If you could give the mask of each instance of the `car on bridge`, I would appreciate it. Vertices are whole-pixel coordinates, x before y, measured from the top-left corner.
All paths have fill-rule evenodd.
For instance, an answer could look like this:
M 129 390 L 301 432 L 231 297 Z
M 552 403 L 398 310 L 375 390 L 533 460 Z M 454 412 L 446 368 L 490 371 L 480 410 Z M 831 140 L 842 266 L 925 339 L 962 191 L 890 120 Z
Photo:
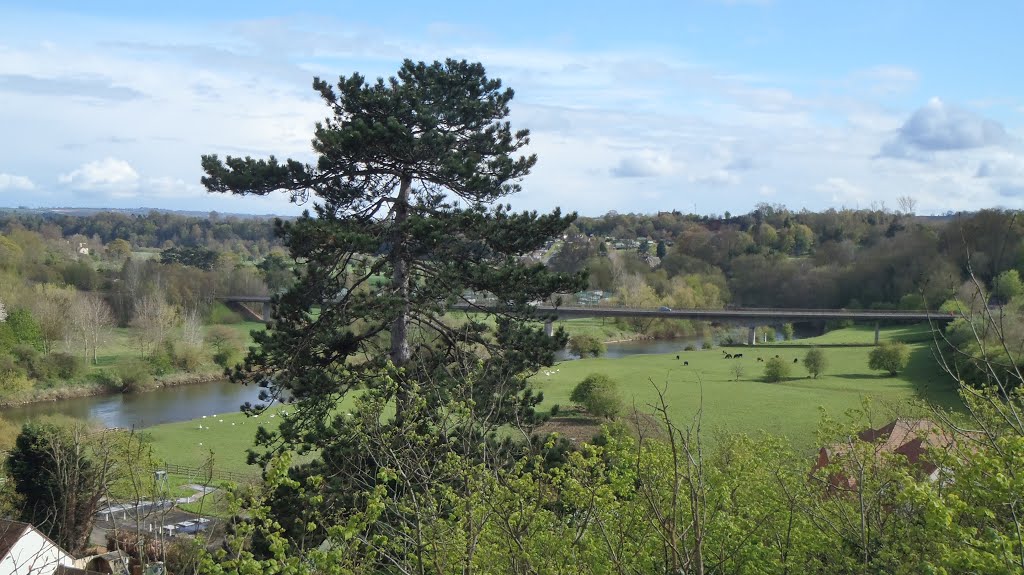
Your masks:
M 671 307 L 666 306 L 663 306 L 659 307 L 658 311 L 666 312 L 670 312 L 673 311 Z

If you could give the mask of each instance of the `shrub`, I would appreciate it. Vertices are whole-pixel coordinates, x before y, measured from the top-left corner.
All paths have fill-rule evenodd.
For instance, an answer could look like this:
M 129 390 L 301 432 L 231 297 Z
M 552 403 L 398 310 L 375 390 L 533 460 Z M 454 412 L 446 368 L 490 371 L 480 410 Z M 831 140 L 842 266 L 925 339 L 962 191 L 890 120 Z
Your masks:
M 618 415 L 622 408 L 622 401 L 619 395 L 617 383 L 606 375 L 598 373 L 592 373 L 582 380 L 572 391 L 570 399 L 586 408 L 587 411 L 593 415 L 613 419 Z
M 119 378 L 122 392 L 129 393 L 144 390 L 152 385 L 153 379 L 148 367 L 145 362 L 134 360 L 130 360 L 119 363 L 115 369 L 115 374 Z
M 684 351 L 695 351 L 696 348 L 695 347 L 693 344 L 689 344 L 684 347 Z
M 102 386 L 112 392 L 119 392 L 123 391 L 123 384 L 121 378 L 117 373 L 105 370 L 99 370 L 90 374 L 89 379 L 90 379 L 97 384 Z
M 790 364 L 786 363 L 781 358 L 773 357 L 765 361 L 764 378 L 765 382 L 779 382 L 789 378 L 790 374 Z
M 713 349 L 714 345 L 713 342 L 709 341 L 710 340 L 705 340 L 702 344 L 702 349 L 706 350 Z
M 174 365 L 177 369 L 192 372 L 199 368 L 202 361 L 201 353 L 199 348 L 193 346 L 183 345 L 172 348 L 173 355 L 172 356 Z
M 869 369 L 884 370 L 891 376 L 895 376 L 906 367 L 909 359 L 909 351 L 906 345 L 900 342 L 887 342 L 877 346 L 869 353 Z
M 826 366 L 826 360 L 823 351 L 816 347 L 813 347 L 807 352 L 803 361 L 804 366 L 812 377 L 817 378 L 819 374 L 823 372 Z
M 588 335 L 574 335 L 570 340 L 568 346 L 570 352 L 582 358 L 589 356 L 598 357 L 606 351 L 603 342 L 592 336 Z
M 215 364 L 223 368 L 229 368 L 234 362 L 237 352 L 230 350 L 223 350 L 215 352 L 211 357 Z
M 33 388 L 35 382 L 24 374 L 18 371 L 8 371 L 4 372 L 0 372 L 0 398 L 5 399 L 20 399 L 25 397 Z
M 163 346 L 151 353 L 147 360 L 150 372 L 155 375 L 164 375 L 174 370 L 174 363 L 173 346 L 167 341 L 167 345 Z
M 40 379 L 44 379 L 48 377 L 45 367 L 40 360 L 41 355 L 39 351 L 29 344 L 20 343 L 14 346 L 11 350 L 11 354 L 20 370 L 25 372 L 34 378 Z
M 62 352 L 56 352 L 44 357 L 44 361 L 50 366 L 49 369 L 56 377 L 67 380 L 79 377 L 85 372 L 85 363 L 81 358 L 75 355 Z

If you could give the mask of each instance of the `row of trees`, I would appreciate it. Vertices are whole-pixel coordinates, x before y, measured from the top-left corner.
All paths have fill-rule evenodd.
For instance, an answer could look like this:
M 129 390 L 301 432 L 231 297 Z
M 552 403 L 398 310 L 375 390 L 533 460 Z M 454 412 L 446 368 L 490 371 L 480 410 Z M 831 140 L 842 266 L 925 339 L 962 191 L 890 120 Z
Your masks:
M 126 213 L 112 210 L 80 215 L 55 212 L 0 210 L 0 230 L 22 229 L 36 232 L 49 241 L 68 240 L 77 250 L 78 242 L 85 242 L 94 250 L 121 240 L 137 248 L 204 247 L 227 251 L 242 245 L 247 251 L 256 250 L 252 257 L 264 255 L 280 244 L 274 236 L 272 218 L 221 216 L 214 212 L 205 217 L 187 216 L 169 212 L 152 211 L 145 214 Z
M 1011 210 L 986 210 L 943 218 L 918 218 L 905 211 L 863 210 L 830 210 L 823 212 L 792 212 L 781 206 L 761 205 L 748 215 L 726 218 L 698 218 L 671 213 L 647 216 L 613 214 L 599 218 L 584 218 L 577 222 L 579 233 L 569 234 L 560 251 L 551 258 L 551 266 L 562 271 L 592 269 L 591 288 L 616 291 L 624 287 L 622 274 L 613 271 L 617 264 L 606 259 L 618 253 L 631 275 L 640 276 L 659 298 L 665 301 L 673 278 L 698 275 L 719 287 L 722 301 L 748 306 L 847 308 L 871 307 L 890 308 L 936 308 L 957 292 L 970 273 L 993 291 L 997 277 L 1011 271 L 1024 272 L 1024 225 Z M 658 241 L 659 246 L 671 241 L 656 264 L 631 252 L 603 249 L 605 234 L 635 232 Z M 626 232 L 623 222 L 632 222 Z

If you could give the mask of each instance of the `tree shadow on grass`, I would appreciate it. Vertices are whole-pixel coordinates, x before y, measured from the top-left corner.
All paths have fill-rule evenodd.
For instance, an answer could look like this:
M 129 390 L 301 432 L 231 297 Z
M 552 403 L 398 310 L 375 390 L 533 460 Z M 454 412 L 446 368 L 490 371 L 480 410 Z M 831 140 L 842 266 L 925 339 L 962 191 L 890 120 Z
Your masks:
M 892 379 L 897 376 L 892 376 L 887 373 L 879 373 L 863 374 L 858 373 L 854 374 L 828 374 L 832 377 L 843 379 L 858 380 L 877 380 Z

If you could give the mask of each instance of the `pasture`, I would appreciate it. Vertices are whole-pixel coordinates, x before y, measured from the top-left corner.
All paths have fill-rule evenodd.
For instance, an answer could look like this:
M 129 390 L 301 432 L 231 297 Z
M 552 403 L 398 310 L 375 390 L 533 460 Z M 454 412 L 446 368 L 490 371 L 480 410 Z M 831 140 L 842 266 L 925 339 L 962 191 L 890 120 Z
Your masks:
M 638 355 L 616 359 L 593 359 L 566 361 L 535 375 L 531 380 L 536 389 L 544 393 L 543 411 L 555 405 L 570 406 L 569 396 L 574 386 L 589 373 L 602 372 L 617 380 L 625 403 L 649 414 L 657 400 L 656 386 L 664 388 L 670 416 L 679 425 L 691 423 L 700 409 L 704 438 L 713 442 L 716 434 L 727 432 L 752 434 L 767 433 L 788 437 L 796 448 L 808 453 L 816 447 L 815 433 L 823 412 L 838 418 L 848 409 L 860 407 L 863 396 L 871 398 L 874 404 L 896 416 L 923 413 L 926 403 L 955 410 L 960 404 L 953 381 L 936 366 L 929 345 L 922 339 L 928 328 L 915 326 L 883 330 L 883 339 L 910 339 L 911 357 L 907 369 L 895 378 L 867 369 L 874 328 L 851 328 L 835 331 L 818 338 L 749 347 L 743 346 L 655 355 Z M 239 413 L 213 414 L 205 419 L 162 425 L 146 429 L 153 436 L 155 455 L 170 462 L 197 467 L 211 457 L 216 469 L 245 473 L 254 473 L 245 463 L 246 451 L 251 445 L 259 422 L 272 425 L 281 420 L 279 411 L 273 409 L 256 421 Z M 781 383 L 766 383 L 761 380 L 765 363 L 756 361 L 777 355 L 791 367 L 790 377 Z M 810 378 L 802 364 L 806 350 L 818 344 L 824 352 L 828 366 L 817 379 Z M 725 353 L 742 353 L 741 358 L 725 358 Z

